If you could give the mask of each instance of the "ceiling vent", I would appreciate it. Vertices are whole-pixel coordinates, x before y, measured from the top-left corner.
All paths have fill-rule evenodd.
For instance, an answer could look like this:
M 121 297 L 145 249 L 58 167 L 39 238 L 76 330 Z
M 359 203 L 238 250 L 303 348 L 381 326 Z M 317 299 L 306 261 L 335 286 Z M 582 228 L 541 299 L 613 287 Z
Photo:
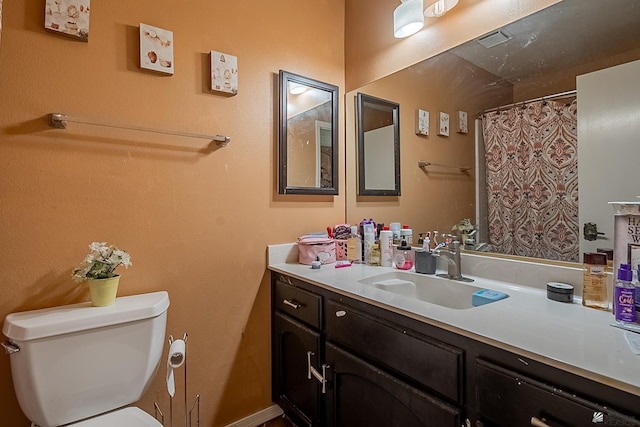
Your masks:
M 478 39 L 478 42 L 486 48 L 490 48 L 498 45 L 504 43 L 513 38 L 513 36 L 503 30 L 497 30 Z

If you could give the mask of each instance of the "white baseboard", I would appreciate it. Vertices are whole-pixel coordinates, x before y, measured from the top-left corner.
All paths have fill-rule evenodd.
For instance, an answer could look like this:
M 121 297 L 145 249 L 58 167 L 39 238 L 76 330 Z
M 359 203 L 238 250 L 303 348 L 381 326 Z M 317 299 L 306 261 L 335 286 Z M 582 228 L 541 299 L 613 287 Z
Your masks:
M 239 420 L 227 425 L 226 427 L 257 427 L 269 421 L 282 415 L 283 413 L 282 409 L 277 405 L 273 405 Z

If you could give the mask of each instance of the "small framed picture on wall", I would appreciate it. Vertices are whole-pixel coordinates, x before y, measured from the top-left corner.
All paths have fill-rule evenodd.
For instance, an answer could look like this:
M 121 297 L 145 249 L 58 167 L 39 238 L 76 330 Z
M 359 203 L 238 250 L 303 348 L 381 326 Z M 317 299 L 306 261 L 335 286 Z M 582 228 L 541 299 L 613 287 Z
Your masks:
M 418 109 L 416 110 L 415 125 L 415 133 L 418 135 L 429 136 L 429 112 L 424 110 Z
M 174 75 L 173 32 L 168 30 L 140 23 L 140 68 L 148 70 L 155 71 L 160 73 Z
M 439 122 L 438 135 L 443 136 L 449 136 L 449 131 L 450 127 L 449 122 L 449 114 L 440 111 L 439 116 Z
M 211 50 L 210 54 L 211 68 L 211 90 L 230 95 L 236 95 L 238 92 L 238 74 L 237 57 L 232 55 Z
M 45 5 L 45 29 L 54 32 L 74 37 L 82 41 L 87 42 L 89 36 L 90 0 L 46 0 Z
M 468 132 L 468 119 L 467 112 L 463 111 L 458 111 L 457 114 L 457 132 L 463 134 L 467 134 Z

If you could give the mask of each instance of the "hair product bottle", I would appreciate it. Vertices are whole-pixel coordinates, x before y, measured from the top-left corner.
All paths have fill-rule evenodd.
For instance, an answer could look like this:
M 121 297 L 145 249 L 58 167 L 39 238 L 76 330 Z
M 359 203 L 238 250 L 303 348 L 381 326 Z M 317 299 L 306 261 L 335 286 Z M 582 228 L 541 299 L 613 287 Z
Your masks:
M 583 258 L 583 289 L 582 304 L 587 307 L 605 310 L 608 310 L 607 281 L 607 274 L 606 270 L 607 264 L 607 255 L 603 253 L 584 253 Z
M 615 320 L 620 323 L 634 323 L 636 318 L 635 307 L 635 288 L 632 282 L 633 274 L 628 264 L 620 264 L 617 275 L 618 279 L 615 284 L 614 294 L 615 296 L 614 302 Z

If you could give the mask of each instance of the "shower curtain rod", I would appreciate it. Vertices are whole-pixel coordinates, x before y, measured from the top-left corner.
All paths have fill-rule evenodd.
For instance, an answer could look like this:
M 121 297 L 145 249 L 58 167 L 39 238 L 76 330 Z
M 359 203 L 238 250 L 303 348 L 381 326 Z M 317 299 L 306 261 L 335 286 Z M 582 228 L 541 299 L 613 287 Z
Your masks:
M 576 96 L 577 90 L 571 90 L 569 91 L 563 92 L 555 94 L 518 102 L 497 107 L 484 110 L 482 114 L 490 112 L 498 111 L 506 108 L 510 108 L 519 105 L 525 105 L 532 102 L 542 101 L 560 98 L 564 98 L 574 96 Z

